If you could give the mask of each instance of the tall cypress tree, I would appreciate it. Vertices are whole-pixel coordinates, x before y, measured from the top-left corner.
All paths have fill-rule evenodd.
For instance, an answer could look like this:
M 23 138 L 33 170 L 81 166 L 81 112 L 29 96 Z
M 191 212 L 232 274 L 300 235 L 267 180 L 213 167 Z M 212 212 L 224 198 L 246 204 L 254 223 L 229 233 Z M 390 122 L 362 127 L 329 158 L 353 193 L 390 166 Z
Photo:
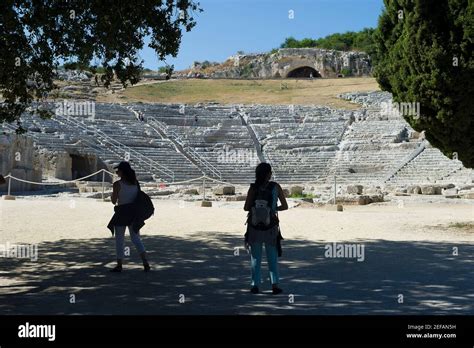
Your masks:
M 474 70 L 473 49 L 474 27 L 474 0 L 385 0 L 385 9 L 380 17 L 375 39 L 376 43 L 376 62 L 375 75 L 382 89 L 391 92 L 396 102 L 420 102 L 420 116 L 403 115 L 408 123 L 417 131 L 425 130 L 427 139 L 447 155 L 451 157 L 455 151 L 465 166 L 474 167 L 473 127 L 474 107 Z

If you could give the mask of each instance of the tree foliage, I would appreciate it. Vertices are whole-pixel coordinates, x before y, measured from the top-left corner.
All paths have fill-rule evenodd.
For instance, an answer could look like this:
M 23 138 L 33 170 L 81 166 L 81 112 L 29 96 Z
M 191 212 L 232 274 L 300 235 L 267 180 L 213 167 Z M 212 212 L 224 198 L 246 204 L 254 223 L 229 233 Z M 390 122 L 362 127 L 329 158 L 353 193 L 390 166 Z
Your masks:
M 435 5 L 432 0 L 385 0 L 385 8 L 379 19 L 379 26 L 375 36 L 377 63 L 375 70 L 375 75 L 382 89 L 391 92 L 396 102 L 413 102 L 420 103 L 421 115 L 403 115 L 414 129 L 420 131 L 425 130 L 427 139 L 450 157 L 455 151 L 465 166 L 472 167 L 474 163 L 474 147 L 472 141 L 474 134 L 473 124 L 474 68 L 473 52 L 474 26 L 474 1 L 466 0 L 438 0 Z
M 194 13 L 201 11 L 197 2 L 190 0 L 35 0 L 1 0 L 0 5 L 0 92 L 5 100 L 0 106 L 0 121 L 14 122 L 35 100 L 43 100 L 53 88 L 54 70 L 62 61 L 75 62 L 77 66 L 88 66 L 92 60 L 99 61 L 104 70 L 102 81 L 108 87 L 115 75 L 124 86 L 138 82 L 142 68 L 143 61 L 139 59 L 137 53 L 144 45 L 145 39 L 149 40 L 149 46 L 156 51 L 158 57 L 163 60 L 167 55 L 177 56 L 183 30 L 189 31 L 196 25 Z
M 352 50 L 361 51 L 371 54 L 374 50 L 375 45 L 374 42 L 374 35 L 375 29 L 370 28 L 366 28 L 358 32 L 335 33 L 322 38 L 317 39 L 305 38 L 301 40 L 298 40 L 292 37 L 287 38 L 279 48 L 319 48 L 346 51 Z

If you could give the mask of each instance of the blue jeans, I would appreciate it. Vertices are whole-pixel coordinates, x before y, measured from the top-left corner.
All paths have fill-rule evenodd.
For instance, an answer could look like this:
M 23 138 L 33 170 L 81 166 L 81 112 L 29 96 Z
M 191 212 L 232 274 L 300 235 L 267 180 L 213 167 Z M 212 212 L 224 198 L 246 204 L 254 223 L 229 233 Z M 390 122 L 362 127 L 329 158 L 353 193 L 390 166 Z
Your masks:
M 263 244 L 265 244 L 265 248 L 268 266 L 269 267 L 270 277 L 272 285 L 279 283 L 278 260 L 278 255 L 276 246 L 273 246 L 266 243 L 254 243 L 250 245 L 251 261 L 251 273 L 252 279 L 251 286 L 259 287 L 261 283 L 261 268 L 262 254 Z

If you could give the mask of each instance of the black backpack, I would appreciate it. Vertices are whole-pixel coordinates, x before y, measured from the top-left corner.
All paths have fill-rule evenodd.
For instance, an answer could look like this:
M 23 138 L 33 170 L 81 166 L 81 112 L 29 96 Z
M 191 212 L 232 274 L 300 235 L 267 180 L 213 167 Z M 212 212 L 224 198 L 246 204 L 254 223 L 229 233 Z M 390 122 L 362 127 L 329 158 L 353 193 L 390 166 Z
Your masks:
M 142 191 L 139 184 L 138 183 L 138 188 L 139 190 L 137 196 L 135 200 L 136 205 L 139 209 L 138 213 L 139 213 L 141 219 L 146 220 L 155 214 L 154 213 L 155 209 L 151 199 L 146 193 Z

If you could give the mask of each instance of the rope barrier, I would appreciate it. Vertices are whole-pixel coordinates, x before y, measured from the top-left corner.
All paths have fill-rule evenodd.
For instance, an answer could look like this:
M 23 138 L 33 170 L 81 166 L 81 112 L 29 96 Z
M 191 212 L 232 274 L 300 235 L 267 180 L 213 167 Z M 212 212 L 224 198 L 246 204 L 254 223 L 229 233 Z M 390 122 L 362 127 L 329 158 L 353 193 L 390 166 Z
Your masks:
M 102 172 L 107 173 L 114 177 L 116 174 L 110 172 L 104 169 L 102 169 L 98 171 L 87 176 L 73 180 L 67 181 L 63 181 L 55 183 L 43 182 L 35 182 L 22 179 L 15 177 L 10 174 L 9 174 L 3 178 L 7 179 L 5 178 L 10 178 L 20 182 L 37 185 L 42 185 L 49 186 L 60 185 L 64 184 L 77 182 L 82 180 L 93 176 L 98 174 Z
M 105 169 L 102 169 L 89 175 L 73 180 L 57 182 L 35 182 L 18 178 L 9 174 L 4 177 L 5 179 L 9 179 L 8 190 L 8 194 L 10 197 L 11 179 L 24 183 L 36 185 L 47 186 L 55 186 L 78 182 L 85 179 L 92 177 L 100 173 L 103 173 L 102 178 L 102 195 L 104 198 L 104 194 L 105 186 L 104 188 L 105 180 L 105 172 L 113 177 L 117 175 Z M 206 181 L 218 183 L 228 185 L 234 185 L 231 183 L 222 181 L 206 176 L 202 176 L 197 178 L 186 180 L 178 182 L 165 183 L 166 185 L 171 186 L 184 184 L 198 181 L 202 181 L 204 186 Z
M 52 186 L 78 182 L 85 179 L 92 177 L 100 173 L 106 173 L 114 177 L 117 175 L 105 169 L 102 169 L 89 175 L 79 178 L 73 180 L 56 182 L 35 182 L 22 179 L 16 177 L 9 174 L 4 177 L 5 179 L 10 178 L 17 181 L 30 184 L 37 185 Z M 206 176 L 202 176 L 195 178 L 176 182 L 164 183 L 169 186 L 185 184 L 204 180 L 220 184 L 227 185 L 235 185 L 232 183 L 223 181 Z M 326 177 L 307 182 L 306 184 L 321 183 L 326 182 L 333 177 Z M 337 176 L 338 181 L 344 181 L 342 182 L 352 183 L 348 180 L 339 176 Z
M 102 200 L 105 196 L 105 173 L 109 174 L 113 178 L 117 175 L 105 169 L 102 169 L 91 174 L 74 180 L 64 181 L 56 183 L 42 182 L 40 183 L 17 178 L 9 174 L 5 178 L 9 178 L 8 189 L 8 195 L 10 196 L 11 179 L 16 180 L 20 182 L 37 185 L 52 186 L 78 182 L 80 181 L 96 175 L 102 172 Z M 203 200 L 205 200 L 205 186 L 206 180 L 210 182 L 227 185 L 234 185 L 231 183 L 215 179 L 204 175 L 200 177 L 192 179 L 185 180 L 178 182 L 164 183 L 165 185 L 172 186 L 195 182 L 198 181 L 202 181 L 203 191 Z M 326 201 L 325 203 L 329 203 L 332 200 L 335 205 L 337 198 L 337 187 L 336 180 L 347 182 L 351 182 L 344 178 L 337 176 L 333 176 L 334 180 L 334 196 Z M 325 178 L 320 178 L 306 184 L 322 182 L 327 182 L 329 177 L 323 177 Z
M 197 178 L 176 182 L 168 183 L 167 185 L 171 186 L 172 185 L 179 185 L 196 181 L 200 181 L 205 180 L 214 182 L 226 185 L 234 185 L 233 183 L 221 181 L 207 176 L 202 176 Z

